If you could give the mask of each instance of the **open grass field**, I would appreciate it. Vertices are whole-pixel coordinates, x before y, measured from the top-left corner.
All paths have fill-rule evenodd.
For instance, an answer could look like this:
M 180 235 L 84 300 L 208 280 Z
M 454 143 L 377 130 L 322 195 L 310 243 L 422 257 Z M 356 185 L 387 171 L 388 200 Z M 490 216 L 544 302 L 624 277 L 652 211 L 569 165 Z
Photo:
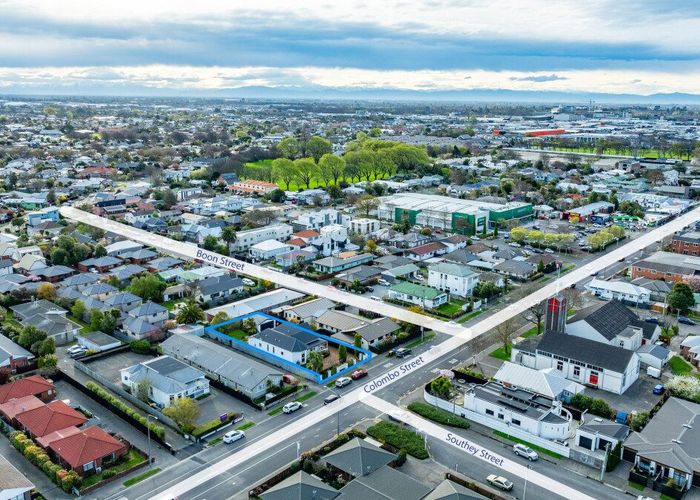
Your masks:
M 607 149 L 600 153 L 597 152 L 595 147 L 585 147 L 581 146 L 576 148 L 554 147 L 543 149 L 543 152 L 551 151 L 555 152 L 574 153 L 601 154 L 606 155 L 629 156 L 635 156 L 635 152 L 638 157 L 649 158 L 673 158 L 687 160 L 686 156 L 681 157 L 668 151 L 663 152 L 657 149 L 645 149 L 633 151 L 629 149 L 617 150 Z

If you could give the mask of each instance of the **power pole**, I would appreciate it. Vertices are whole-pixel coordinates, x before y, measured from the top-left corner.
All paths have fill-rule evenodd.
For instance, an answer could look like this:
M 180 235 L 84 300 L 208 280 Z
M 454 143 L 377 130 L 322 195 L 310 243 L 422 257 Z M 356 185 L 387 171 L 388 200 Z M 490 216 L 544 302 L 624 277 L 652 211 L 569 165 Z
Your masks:
M 604 475 L 607 465 L 610 449 L 610 443 L 606 443 L 604 460 L 603 461 L 600 473 L 600 480 L 602 483 L 604 476 Z

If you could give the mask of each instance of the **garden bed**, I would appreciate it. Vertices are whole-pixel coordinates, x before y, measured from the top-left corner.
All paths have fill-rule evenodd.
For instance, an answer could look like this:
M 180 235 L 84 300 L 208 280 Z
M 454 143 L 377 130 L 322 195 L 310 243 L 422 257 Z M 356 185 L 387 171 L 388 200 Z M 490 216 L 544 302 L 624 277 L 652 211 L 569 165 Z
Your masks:
M 422 459 L 428 458 L 428 453 L 423 438 L 417 433 L 392 422 L 383 421 L 368 428 L 367 433 L 374 438 L 384 443 L 386 443 L 400 450 L 402 449 L 415 458 Z

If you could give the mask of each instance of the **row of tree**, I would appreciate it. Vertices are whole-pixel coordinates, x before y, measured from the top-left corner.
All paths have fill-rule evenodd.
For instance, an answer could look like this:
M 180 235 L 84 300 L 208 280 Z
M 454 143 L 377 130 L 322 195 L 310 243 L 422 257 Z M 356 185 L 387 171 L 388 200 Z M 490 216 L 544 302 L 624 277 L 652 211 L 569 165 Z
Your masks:
M 561 248 L 569 246 L 575 239 L 574 234 L 570 233 L 547 233 L 537 230 L 530 230 L 520 227 L 511 228 L 510 234 L 511 240 L 518 243 L 527 243 L 532 245 L 541 246 Z

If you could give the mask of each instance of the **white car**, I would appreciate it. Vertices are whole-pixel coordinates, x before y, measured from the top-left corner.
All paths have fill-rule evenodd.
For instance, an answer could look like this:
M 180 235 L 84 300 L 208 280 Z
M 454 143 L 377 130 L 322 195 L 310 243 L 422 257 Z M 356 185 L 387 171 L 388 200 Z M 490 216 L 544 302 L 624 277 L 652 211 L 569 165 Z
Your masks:
M 303 404 L 297 401 L 293 401 L 293 402 L 288 403 L 283 406 L 283 412 L 286 414 L 290 414 L 302 408 Z
M 513 489 L 513 483 L 504 477 L 493 474 L 487 477 L 486 479 L 488 483 L 501 489 L 505 491 L 509 491 Z
M 552 254 L 554 253 L 554 250 L 550 248 L 545 248 L 544 251 L 545 253 Z
M 244 285 L 249 286 L 254 286 L 256 285 L 255 281 L 252 280 L 248 278 L 243 278 L 242 281 Z
M 352 383 L 352 379 L 349 377 L 339 377 L 335 382 L 335 387 L 337 388 L 341 388 L 346 386 Z
M 70 355 L 79 353 L 84 352 L 88 349 L 80 345 L 75 345 L 66 349 L 66 352 Z
M 238 430 L 234 430 L 225 434 L 223 438 L 223 442 L 229 444 L 239 440 L 245 438 L 245 433 L 242 431 Z
M 517 455 L 526 458 L 530 461 L 538 460 L 539 456 L 535 451 L 528 447 L 522 444 L 515 444 L 513 447 L 513 452 Z

